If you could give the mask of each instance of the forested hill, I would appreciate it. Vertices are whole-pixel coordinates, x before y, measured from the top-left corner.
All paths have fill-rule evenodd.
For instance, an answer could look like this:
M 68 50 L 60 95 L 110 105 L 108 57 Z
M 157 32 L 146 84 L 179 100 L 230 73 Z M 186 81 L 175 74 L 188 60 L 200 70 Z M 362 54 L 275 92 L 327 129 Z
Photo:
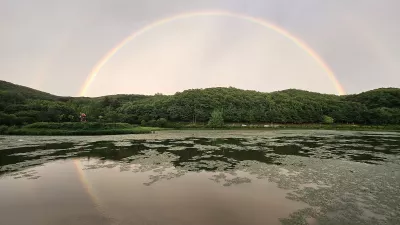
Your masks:
M 52 100 L 56 100 L 60 97 L 43 92 L 30 88 L 23 86 L 18 85 L 4 81 L 0 81 L 1 101 L 3 102 L 7 100 L 11 101 L 12 100 L 21 100 L 29 98 L 30 99 L 35 99 Z
M 348 101 L 358 102 L 363 104 L 370 108 L 388 107 L 389 108 L 400 108 L 400 93 L 399 88 L 381 88 L 355 95 L 349 95 L 344 98 Z
M 165 95 L 157 94 L 153 96 L 137 95 L 115 95 L 95 98 L 69 97 L 56 96 L 29 88 L 0 81 L 0 125 L 21 125 L 36 122 L 57 122 L 78 121 L 79 112 L 86 113 L 89 121 L 123 122 L 151 125 L 157 124 L 157 121 L 186 122 L 207 122 L 213 110 L 222 110 L 224 122 L 257 123 L 310 123 L 333 122 L 325 118 L 333 118 L 334 123 L 379 124 L 400 124 L 400 88 L 381 88 L 353 95 L 340 96 L 324 94 L 292 89 L 268 93 L 230 88 L 213 88 L 188 90 L 171 95 Z

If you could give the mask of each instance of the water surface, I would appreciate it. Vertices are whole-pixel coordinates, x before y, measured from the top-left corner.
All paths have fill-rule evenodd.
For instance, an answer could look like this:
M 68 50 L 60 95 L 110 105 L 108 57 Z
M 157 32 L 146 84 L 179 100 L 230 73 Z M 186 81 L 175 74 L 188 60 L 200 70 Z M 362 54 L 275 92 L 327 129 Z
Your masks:
M 86 137 L 52 137 L 0 136 L 0 212 L 1 224 L 168 224 L 174 225 L 187 224 L 199 225 L 228 224 L 350 224 L 400 224 L 400 133 L 385 133 L 333 131 L 167 131 L 154 134 Z

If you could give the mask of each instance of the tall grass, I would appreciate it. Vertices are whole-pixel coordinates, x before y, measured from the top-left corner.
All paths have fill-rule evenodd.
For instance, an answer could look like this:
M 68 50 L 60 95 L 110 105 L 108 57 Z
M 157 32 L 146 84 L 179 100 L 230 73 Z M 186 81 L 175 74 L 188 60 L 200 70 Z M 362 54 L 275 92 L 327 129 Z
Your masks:
M 52 129 L 71 130 L 82 129 L 86 130 L 97 129 L 95 130 L 102 129 L 106 130 L 109 129 L 130 129 L 137 126 L 132 125 L 127 123 L 111 123 L 89 122 L 73 122 L 55 123 L 41 122 L 37 122 L 39 123 L 35 123 L 27 125 L 23 128 L 34 129 Z
M 119 129 L 97 130 L 67 130 L 45 129 L 33 129 L 22 128 L 18 129 L 9 129 L 7 133 L 7 134 L 12 135 L 67 135 L 107 135 L 128 134 L 142 134 L 151 133 L 151 130 L 138 128 L 132 129 Z
M 0 130 L 1 134 L 16 135 L 105 135 L 128 134 L 141 134 L 150 133 L 153 131 L 160 130 L 160 128 L 140 127 L 133 125 L 125 123 L 100 123 L 96 122 L 76 123 L 72 122 L 62 123 L 51 123 L 42 122 L 23 126 L 25 127 L 8 127 L 7 129 L 4 127 Z

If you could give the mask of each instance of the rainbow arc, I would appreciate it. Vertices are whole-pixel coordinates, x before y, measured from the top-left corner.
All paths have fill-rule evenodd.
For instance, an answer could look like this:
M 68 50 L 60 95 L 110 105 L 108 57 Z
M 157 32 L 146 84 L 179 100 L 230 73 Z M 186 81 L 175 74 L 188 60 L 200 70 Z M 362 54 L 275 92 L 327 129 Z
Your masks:
M 155 28 L 174 21 L 197 17 L 213 16 L 220 17 L 231 17 L 241 19 L 261 26 L 274 31 L 280 34 L 295 44 L 317 62 L 317 64 L 325 70 L 330 80 L 333 84 L 339 95 L 343 95 L 346 93 L 343 87 L 338 80 L 332 70 L 322 58 L 310 47 L 304 42 L 287 31 L 280 27 L 264 20 L 263 19 L 241 14 L 224 11 L 202 11 L 200 12 L 193 12 L 175 15 L 175 16 L 165 18 L 154 22 L 134 32 L 129 36 L 123 40 L 103 56 L 92 69 L 86 80 L 80 90 L 79 95 L 81 96 L 85 96 L 89 88 L 94 81 L 100 71 L 107 62 L 121 49 L 128 43 L 132 41 L 137 37 Z

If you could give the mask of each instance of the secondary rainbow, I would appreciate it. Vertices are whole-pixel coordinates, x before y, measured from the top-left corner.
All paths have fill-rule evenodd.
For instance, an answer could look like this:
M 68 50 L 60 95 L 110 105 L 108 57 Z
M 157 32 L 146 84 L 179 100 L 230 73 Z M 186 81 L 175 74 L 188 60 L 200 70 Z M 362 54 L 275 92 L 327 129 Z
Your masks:
M 152 23 L 136 31 L 126 38 L 113 48 L 105 55 L 97 63 L 92 69 L 80 91 L 79 95 L 83 97 L 101 69 L 108 61 L 114 55 L 129 42 L 141 35 L 152 29 L 167 23 L 182 19 L 203 16 L 219 16 L 232 17 L 242 19 L 262 26 L 269 29 L 273 30 L 278 33 L 282 35 L 296 44 L 299 48 L 303 50 L 309 55 L 326 71 L 328 75 L 339 95 L 343 95 L 346 93 L 344 89 L 340 83 L 331 69 L 317 53 L 304 42 L 287 31 L 279 27 L 260 18 L 253 17 L 246 15 L 224 11 L 203 11 L 199 12 L 193 12 L 175 15 L 175 16 L 165 18 Z

